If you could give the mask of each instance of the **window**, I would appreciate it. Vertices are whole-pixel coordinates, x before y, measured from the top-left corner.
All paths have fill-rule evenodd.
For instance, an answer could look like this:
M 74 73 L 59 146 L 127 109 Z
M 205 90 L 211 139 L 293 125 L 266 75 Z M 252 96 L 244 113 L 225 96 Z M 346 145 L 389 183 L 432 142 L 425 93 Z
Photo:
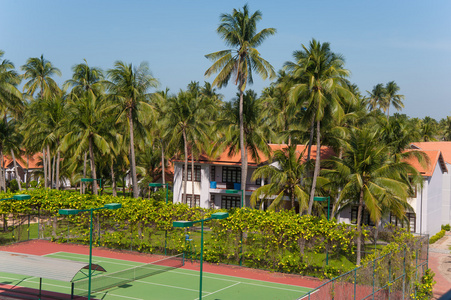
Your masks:
M 375 225 L 373 221 L 371 220 L 370 215 L 366 209 L 364 207 L 363 209 L 362 220 L 361 225 L 368 225 L 373 226 Z M 358 206 L 353 206 L 351 210 L 351 224 L 357 224 Z
M 406 213 L 406 215 L 407 221 L 400 220 L 395 216 L 391 214 L 390 215 L 390 223 L 402 228 L 408 228 L 410 232 L 415 232 L 416 224 L 416 214 L 414 213 Z
M 193 204 L 192 198 L 192 194 L 188 194 L 187 196 L 186 194 L 186 202 L 189 207 L 199 207 L 200 205 L 200 195 L 194 195 L 194 202 Z
M 221 208 L 229 209 L 232 208 L 237 207 L 238 209 L 241 205 L 239 196 L 227 196 L 223 195 L 221 199 Z
M 262 181 L 262 178 L 257 178 L 256 181 L 256 185 L 261 185 Z
M 241 183 L 241 168 L 237 167 L 223 167 L 222 170 L 222 181 L 226 183 Z
M 193 181 L 200 182 L 201 180 L 201 169 L 200 165 L 196 165 L 194 166 L 195 180 Z M 188 180 L 186 181 L 192 181 L 192 175 L 191 177 L 192 170 L 191 166 L 188 166 L 188 170 L 187 175 L 188 173 Z M 184 181 L 184 164 L 182 168 L 183 179 Z
M 216 175 L 215 166 L 211 166 L 210 177 L 210 181 L 216 181 Z

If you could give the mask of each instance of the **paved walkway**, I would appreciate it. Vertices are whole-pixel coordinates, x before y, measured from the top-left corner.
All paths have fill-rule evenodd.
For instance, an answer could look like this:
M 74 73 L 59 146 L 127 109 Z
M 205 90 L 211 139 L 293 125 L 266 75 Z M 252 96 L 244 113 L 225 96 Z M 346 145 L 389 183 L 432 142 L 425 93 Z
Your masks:
M 430 245 L 429 252 L 429 267 L 435 274 L 434 278 L 436 282 L 433 291 L 434 295 L 433 299 L 437 299 L 451 289 L 451 253 L 450 249 L 451 245 L 451 232 L 446 232 L 445 236 L 439 240 L 435 243 Z

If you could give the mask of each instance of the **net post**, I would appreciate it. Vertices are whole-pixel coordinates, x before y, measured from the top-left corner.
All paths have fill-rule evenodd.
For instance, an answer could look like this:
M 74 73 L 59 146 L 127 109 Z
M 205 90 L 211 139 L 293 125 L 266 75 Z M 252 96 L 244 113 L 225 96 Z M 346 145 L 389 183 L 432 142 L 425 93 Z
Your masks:
M 74 282 L 71 282 L 71 299 L 70 297 L 71 300 L 74 299 Z
M 30 240 L 30 214 L 28 214 L 28 226 L 27 230 L 28 236 L 28 240 Z

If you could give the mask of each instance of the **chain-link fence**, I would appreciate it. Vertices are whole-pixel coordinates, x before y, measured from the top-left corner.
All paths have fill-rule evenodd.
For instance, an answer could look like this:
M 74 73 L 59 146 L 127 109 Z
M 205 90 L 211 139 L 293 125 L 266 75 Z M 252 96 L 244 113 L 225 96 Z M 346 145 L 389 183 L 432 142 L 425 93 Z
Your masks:
M 429 237 L 426 235 L 419 235 L 410 243 L 400 248 L 396 249 L 385 255 L 368 262 L 353 270 L 331 280 L 323 284 L 299 299 L 307 300 L 340 299 L 409 299 L 416 295 L 415 284 L 424 274 L 428 266 L 428 243 Z
M 325 254 L 318 245 L 325 242 L 319 237 L 306 240 L 300 239 L 296 241 L 288 240 L 283 234 L 276 236 L 258 231 L 224 231 L 217 221 L 212 221 L 205 225 L 204 236 L 204 261 L 219 262 L 246 266 L 256 268 L 291 273 L 315 275 L 324 274 L 332 260 L 340 260 L 355 261 L 355 253 L 340 250 L 332 244 L 324 244 Z M 371 261 L 371 255 L 377 255 L 376 246 L 386 243 L 378 251 L 390 246 L 389 241 L 379 241 L 368 247 L 363 247 L 368 262 L 325 283 L 301 299 L 409 299 L 415 292 L 415 283 L 422 277 L 428 266 L 428 236 L 422 235 L 407 239 L 403 246 Z M 100 210 L 95 213 L 93 219 L 93 245 L 115 249 L 171 255 L 186 251 L 188 259 L 199 259 L 201 233 L 198 227 L 183 229 L 172 228 L 170 221 L 164 226 L 157 220 L 153 223 L 144 223 L 139 220 L 116 221 L 108 210 Z M 14 214 L 0 216 L 0 245 L 35 239 L 44 239 L 77 244 L 89 244 L 90 230 L 90 212 L 63 216 L 41 210 L 32 215 Z M 335 270 L 329 278 L 334 277 L 339 270 Z M 318 254 L 310 250 L 316 247 Z M 370 254 L 372 247 L 375 251 Z

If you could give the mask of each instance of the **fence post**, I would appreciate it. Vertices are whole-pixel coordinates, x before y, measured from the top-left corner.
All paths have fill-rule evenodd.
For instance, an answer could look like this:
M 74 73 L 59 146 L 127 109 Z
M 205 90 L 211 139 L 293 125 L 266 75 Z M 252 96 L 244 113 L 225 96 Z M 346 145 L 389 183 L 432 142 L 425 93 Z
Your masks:
M 372 299 L 374 300 L 375 284 L 375 265 L 376 259 L 374 259 L 373 262 L 373 284 Z
M 389 272 L 388 285 L 389 289 L 388 290 L 388 299 L 390 299 L 391 289 L 391 260 L 392 256 L 390 252 L 390 254 L 388 264 L 389 268 Z
M 405 291 L 406 275 L 406 246 L 404 246 L 404 258 L 403 262 L 404 266 L 403 279 L 403 299 L 405 299 Z
M 357 268 L 355 268 L 354 271 L 354 300 L 356 300 L 356 291 L 357 275 Z

